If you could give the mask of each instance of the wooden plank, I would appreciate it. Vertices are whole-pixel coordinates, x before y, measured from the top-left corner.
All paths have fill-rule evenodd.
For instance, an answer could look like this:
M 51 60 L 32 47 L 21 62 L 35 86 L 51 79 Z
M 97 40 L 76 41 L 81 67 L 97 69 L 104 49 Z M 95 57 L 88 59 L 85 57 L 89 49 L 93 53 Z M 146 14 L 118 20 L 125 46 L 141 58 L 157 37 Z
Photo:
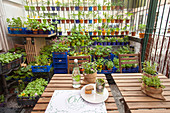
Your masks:
M 46 34 L 8 34 L 8 36 L 13 37 L 32 37 L 36 38 L 37 37 L 42 37 L 40 38 L 45 37 L 51 37 L 56 35 L 56 33 L 48 35 Z
M 121 57 L 128 56 L 138 56 L 138 54 L 120 54 L 119 56 Z
M 131 61 L 127 62 L 121 62 L 121 64 L 137 64 L 139 62 L 137 61 Z
M 78 60 L 78 63 L 88 62 L 90 60 Z M 68 63 L 75 63 L 74 62 L 74 60 L 69 60 Z M 68 65 L 73 66 L 71 64 Z M 75 64 L 73 64 L 73 65 L 74 65 Z
M 131 110 L 131 113 L 170 113 L 170 109 L 160 109 L 154 110 L 156 109 L 153 109 L 149 110 Z
M 121 58 L 121 60 L 138 60 L 138 58 L 136 57 L 131 57 L 127 58 Z
M 124 91 L 141 91 L 141 87 L 119 87 L 119 90 Z M 167 91 L 169 91 L 170 89 L 170 87 L 166 87 L 162 90 Z

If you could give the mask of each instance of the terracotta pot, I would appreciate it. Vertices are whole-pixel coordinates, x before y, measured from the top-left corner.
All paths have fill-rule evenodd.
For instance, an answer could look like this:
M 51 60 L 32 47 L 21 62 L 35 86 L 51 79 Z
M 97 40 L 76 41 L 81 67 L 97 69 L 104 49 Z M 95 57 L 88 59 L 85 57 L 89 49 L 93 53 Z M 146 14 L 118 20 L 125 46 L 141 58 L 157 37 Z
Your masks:
M 102 22 L 105 23 L 106 23 L 106 19 L 102 19 Z
M 70 20 L 68 19 L 67 18 L 66 23 L 69 23 Z
M 84 20 L 82 19 L 78 20 L 81 22 L 79 23 L 83 23 Z
M 115 8 L 115 6 L 111 6 L 111 10 L 114 10 Z
M 115 6 L 115 9 L 118 10 L 120 9 L 120 6 Z
M 66 7 L 66 11 L 69 11 L 69 7 Z
M 124 6 L 120 6 L 120 9 L 123 10 L 124 8 Z
M 47 19 L 47 22 L 50 23 L 51 21 L 51 19 Z
M 50 11 L 50 6 L 48 6 L 46 7 L 47 11 Z
M 83 11 L 84 7 L 83 6 L 79 6 L 79 10 L 82 11 Z
M 81 32 L 79 33 L 83 35 L 83 32 Z
M 74 19 L 69 20 L 72 22 L 70 23 L 74 23 Z
M 104 31 L 102 31 L 102 35 L 105 35 L 107 33 Z
M 94 23 L 97 23 L 97 19 L 93 19 Z
M 97 34 L 96 30 L 95 32 L 94 30 L 93 35 L 96 36 Z
M 124 35 L 124 31 L 121 31 L 121 35 Z
M 119 19 L 115 19 L 115 23 L 119 23 Z
M 62 11 L 64 11 L 64 7 L 62 5 L 61 10 Z
M 84 11 L 87 11 L 88 9 L 88 7 L 86 6 L 84 6 Z
M 119 33 L 119 31 L 115 31 L 115 35 L 118 35 Z
M 90 74 L 83 74 L 84 78 L 84 80 L 83 81 L 87 83 L 95 83 L 96 81 L 97 71 L 96 73 Z
M 111 19 L 111 23 L 114 23 L 115 20 L 113 19 Z
M 70 6 L 72 12 L 73 10 L 74 12 L 74 6 Z
M 40 6 L 36 6 L 37 11 L 40 11 Z
M 122 23 L 123 23 L 123 19 L 119 19 L 119 22 Z
M 38 20 L 41 24 L 41 19 L 37 19 L 37 22 Z
M 87 18 L 85 21 L 84 19 L 84 23 L 88 23 L 88 22 Z
M 67 31 L 67 35 L 71 35 L 71 31 Z
M 111 35 L 114 35 L 115 31 L 113 31 L 112 30 Z
M 125 31 L 126 35 L 129 35 L 129 31 Z
M 135 36 L 136 34 L 136 32 L 131 32 L 132 36 Z
M 65 24 L 65 20 L 61 20 L 63 24 L 64 22 Z
M 103 10 L 106 10 L 107 6 L 102 6 Z
M 145 34 L 146 33 L 139 33 L 139 38 L 144 38 Z
M 96 11 L 97 11 L 97 6 L 93 6 L 93 10 Z
M 126 23 L 129 23 L 131 21 L 128 19 L 126 19 Z

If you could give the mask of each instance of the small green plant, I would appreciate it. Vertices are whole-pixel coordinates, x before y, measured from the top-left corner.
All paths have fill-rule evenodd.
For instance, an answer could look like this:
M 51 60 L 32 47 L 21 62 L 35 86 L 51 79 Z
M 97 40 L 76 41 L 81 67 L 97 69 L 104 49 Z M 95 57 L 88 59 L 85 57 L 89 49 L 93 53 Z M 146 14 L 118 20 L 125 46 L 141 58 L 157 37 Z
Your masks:
M 36 62 L 35 66 L 46 66 L 51 64 L 51 59 L 46 55 L 40 55 L 35 57 L 35 62 Z
M 157 73 L 156 69 L 157 65 L 155 62 L 152 66 L 152 64 L 151 61 L 145 61 L 143 64 L 143 70 L 144 72 L 152 75 L 156 75 Z
M 84 73 L 88 74 L 92 74 L 98 71 L 96 70 L 97 68 L 97 64 L 94 62 L 85 62 L 82 64 L 83 70 L 84 68 Z
M 137 26 L 134 25 L 132 26 L 130 27 L 132 28 L 130 28 L 132 32 L 135 32 L 135 27 Z
M 5 98 L 3 94 L 1 95 L 0 96 L 0 103 L 3 103 L 5 100 Z
M 71 49 L 66 45 L 64 45 L 61 43 L 57 44 L 59 43 L 56 43 L 52 45 L 52 51 L 57 52 L 65 52 L 69 50 Z
M 165 88 L 165 86 L 161 84 L 161 82 L 159 78 L 158 77 L 158 76 L 153 77 L 149 77 L 142 75 L 142 79 L 140 80 L 142 80 L 144 84 L 142 85 L 145 85 L 149 87 L 160 88 Z
M 106 65 L 108 69 L 112 69 L 114 65 L 112 61 L 111 60 L 107 60 L 105 64 Z
M 133 13 L 127 12 L 128 13 L 124 13 L 127 15 L 126 19 L 129 19 L 131 15 L 132 17 Z
M 144 32 L 144 31 L 146 27 L 146 25 L 144 24 L 139 24 L 138 29 L 140 32 Z

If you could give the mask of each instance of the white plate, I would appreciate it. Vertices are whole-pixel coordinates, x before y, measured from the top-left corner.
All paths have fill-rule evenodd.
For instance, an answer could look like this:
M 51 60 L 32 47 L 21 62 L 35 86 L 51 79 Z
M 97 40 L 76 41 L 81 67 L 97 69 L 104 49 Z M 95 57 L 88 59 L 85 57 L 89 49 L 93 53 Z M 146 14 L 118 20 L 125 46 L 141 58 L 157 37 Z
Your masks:
M 105 87 L 104 90 L 103 94 L 97 94 L 96 91 L 96 85 L 94 84 L 89 84 L 87 85 L 86 85 L 82 88 L 80 93 L 82 98 L 88 102 L 93 103 L 99 103 L 103 102 L 108 98 L 109 94 L 107 89 Z M 89 85 L 93 85 L 94 86 L 94 90 L 93 90 L 92 94 L 85 94 L 85 87 Z

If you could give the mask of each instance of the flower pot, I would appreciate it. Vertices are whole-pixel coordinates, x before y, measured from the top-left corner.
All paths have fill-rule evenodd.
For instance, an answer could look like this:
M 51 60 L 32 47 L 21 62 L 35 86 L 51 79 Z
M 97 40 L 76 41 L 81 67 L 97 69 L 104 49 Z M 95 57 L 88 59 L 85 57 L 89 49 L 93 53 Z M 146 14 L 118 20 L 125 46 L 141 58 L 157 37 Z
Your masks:
M 71 31 L 67 31 L 67 35 L 71 35 Z
M 149 86 L 146 86 L 146 84 L 142 82 L 141 87 L 142 92 L 149 96 L 159 99 L 165 100 L 165 99 L 162 94 L 163 91 L 162 88 L 157 88 Z
M 107 44 L 107 42 L 103 42 L 103 45 L 106 46 Z
M 37 11 L 40 11 L 40 6 L 36 6 Z
M 69 20 L 72 22 L 70 23 L 74 23 L 74 19 Z
M 62 6 L 61 9 L 61 11 L 64 11 L 65 7 Z
M 114 23 L 115 20 L 113 19 L 111 19 L 111 23 Z
M 128 35 L 129 35 L 129 31 L 125 31 L 125 34 Z
M 114 10 L 115 8 L 115 6 L 111 6 L 111 10 Z
M 98 19 L 98 23 L 102 23 L 102 19 Z
M 126 19 L 126 23 L 129 23 L 131 21 L 128 19 Z
M 115 9 L 118 10 L 120 9 L 120 6 L 115 6 Z
M 102 31 L 102 32 L 103 37 L 106 33 L 105 31 Z
M 46 7 L 47 11 L 50 11 L 50 6 L 48 6 Z
M 73 10 L 74 12 L 74 6 L 70 6 L 72 12 Z
M 28 11 L 29 11 L 29 6 L 24 6 L 25 10 Z
M 66 11 L 69 11 L 69 7 L 66 7 Z
M 112 30 L 111 35 L 114 35 L 115 31 L 113 31 Z
M 96 30 L 95 32 L 94 30 L 93 35 L 96 36 L 97 34 Z
M 51 19 L 47 19 L 47 22 L 50 23 L 51 23 Z
M 136 34 L 136 32 L 131 32 L 132 36 L 135 36 Z
M 88 22 L 87 18 L 85 21 L 84 19 L 84 23 L 88 23 Z
M 102 6 L 103 10 L 106 10 L 107 6 Z
M 98 35 L 101 35 L 101 32 L 98 32 Z
M 145 34 L 146 33 L 139 33 L 139 38 L 144 38 Z
M 115 23 L 119 23 L 119 19 L 115 19 Z
M 107 45 L 111 45 L 111 42 L 107 42 Z
M 61 20 L 57 20 L 60 25 Z
M 61 21 L 64 25 L 65 21 L 65 20 L 61 20 Z
M 110 10 L 111 6 L 107 6 L 107 10 Z
M 55 7 L 53 6 L 51 6 L 52 11 L 55 11 Z
M 93 19 L 94 23 L 97 23 L 97 19 Z
M 89 35 L 92 36 L 92 32 L 89 32 Z
M 37 22 L 38 20 L 41 24 L 41 19 L 37 19 Z
M 116 45 L 116 42 L 112 42 L 112 45 Z
M 88 9 L 88 7 L 86 6 L 84 6 L 84 11 L 87 11 Z
M 30 6 L 31 10 L 34 11 L 35 11 L 35 6 Z
M 107 35 L 110 35 L 110 32 L 107 32 Z
M 59 31 L 59 35 L 62 35 L 62 32 Z
M 124 6 L 120 6 L 120 9 L 123 10 L 124 8 Z
M 101 10 L 103 8 L 100 6 L 98 6 L 98 10 Z
M 89 9 L 89 11 L 92 11 L 92 6 L 90 6 Z
M 92 24 L 92 20 L 89 20 L 89 23 Z
M 78 20 L 81 22 L 79 23 L 83 23 L 83 19 Z
M 93 6 L 93 10 L 96 11 L 97 11 L 97 6 Z
M 82 11 L 83 11 L 84 7 L 83 6 L 79 6 L 79 10 Z
M 71 21 L 68 19 L 67 18 L 66 23 L 69 23 Z
M 79 10 L 79 6 L 75 6 L 75 10 L 79 11 L 77 10 Z
M 57 11 L 60 11 L 60 7 L 58 5 L 56 8 Z
M 110 23 L 111 19 L 107 19 L 107 23 Z
M 76 20 L 76 23 L 79 23 L 79 20 Z
M 41 29 L 39 29 L 38 33 L 40 34 L 44 34 L 44 31 Z
M 81 32 L 79 33 L 83 35 L 83 32 Z
M 83 81 L 88 84 L 91 83 L 95 83 L 96 81 L 97 72 L 96 72 L 92 74 L 85 74 L 87 73 L 83 74 L 84 78 L 84 80 Z
M 119 22 L 122 23 L 123 23 L 123 19 L 119 19 Z
M 102 19 L 102 22 L 105 23 L 106 23 L 106 19 Z
M 124 31 L 121 31 L 121 35 L 124 35 Z
M 88 35 L 89 34 L 88 31 L 85 31 L 85 35 Z
M 38 30 L 36 28 L 34 31 L 33 29 L 33 34 L 38 34 Z
M 115 35 L 118 35 L 119 33 L 119 31 L 115 31 Z

